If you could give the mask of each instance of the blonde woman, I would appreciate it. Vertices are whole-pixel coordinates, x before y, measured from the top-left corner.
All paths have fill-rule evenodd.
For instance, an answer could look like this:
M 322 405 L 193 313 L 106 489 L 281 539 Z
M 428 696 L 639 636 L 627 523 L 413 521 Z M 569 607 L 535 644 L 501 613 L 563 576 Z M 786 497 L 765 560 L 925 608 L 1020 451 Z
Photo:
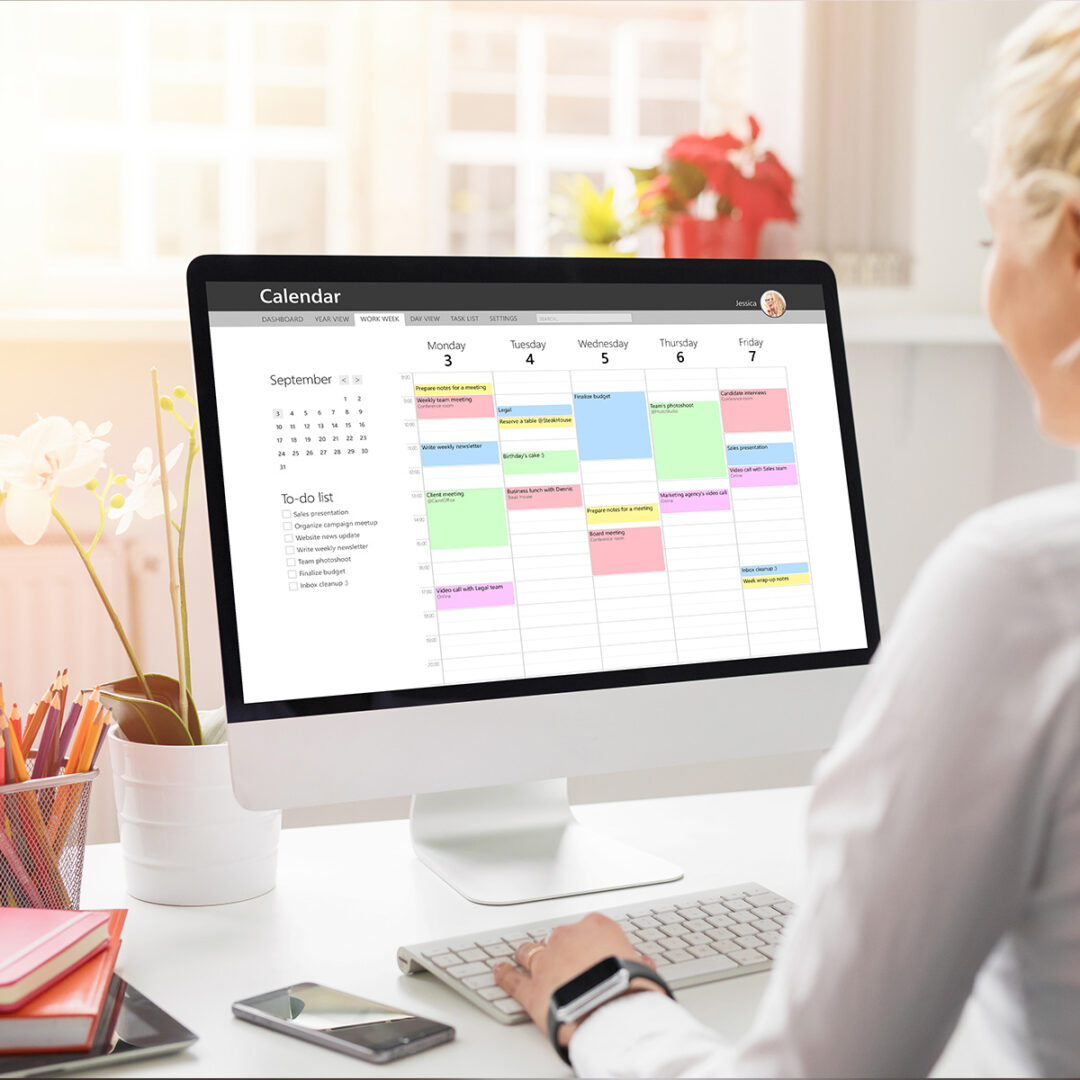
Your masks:
M 969 997 L 995 1072 L 1027 1076 L 1080 1076 L 1080 484 L 1015 499 L 975 516 L 942 545 L 921 572 L 848 713 L 838 742 L 819 770 L 809 820 L 809 887 L 791 922 L 758 1014 L 743 1043 L 732 1047 L 646 980 L 558 1035 L 579 1074 L 591 1076 L 918 1076 L 932 1069 Z M 991 167 L 984 199 L 994 237 L 985 279 L 985 309 L 1033 393 L 1041 429 L 1052 440 L 1080 446 L 1080 4 L 1043 6 L 1007 40 L 1000 55 L 992 110 Z M 503 965 L 496 977 L 544 1027 L 551 992 L 605 957 L 637 955 L 617 924 L 592 915 L 517 958 L 529 971 Z

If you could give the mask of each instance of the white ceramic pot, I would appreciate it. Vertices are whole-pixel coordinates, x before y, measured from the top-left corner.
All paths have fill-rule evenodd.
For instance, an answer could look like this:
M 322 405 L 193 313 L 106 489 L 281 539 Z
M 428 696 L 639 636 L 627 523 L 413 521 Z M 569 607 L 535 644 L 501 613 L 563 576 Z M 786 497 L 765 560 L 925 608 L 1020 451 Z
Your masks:
M 127 891 L 136 898 L 155 903 L 186 906 L 230 903 L 257 897 L 275 886 L 281 811 L 250 811 L 240 806 L 233 793 L 227 743 L 198 746 L 167 746 L 129 742 L 114 725 L 110 730 L 109 745 Z M 212 714 L 200 712 L 200 717 L 211 721 Z

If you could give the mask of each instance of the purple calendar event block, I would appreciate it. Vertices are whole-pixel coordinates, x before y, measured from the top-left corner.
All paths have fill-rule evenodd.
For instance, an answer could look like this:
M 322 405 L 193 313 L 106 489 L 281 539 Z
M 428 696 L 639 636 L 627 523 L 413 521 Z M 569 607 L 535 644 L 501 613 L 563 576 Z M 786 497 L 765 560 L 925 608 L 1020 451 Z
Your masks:
M 726 511 L 731 509 L 729 489 L 725 488 L 699 490 L 660 492 L 660 505 L 661 514 L 674 513 L 710 511 Z
M 798 484 L 795 464 L 777 465 L 730 466 L 729 477 L 732 487 L 788 486 Z
M 451 610 L 511 605 L 515 603 L 514 587 L 512 582 L 470 584 L 436 587 L 436 610 Z

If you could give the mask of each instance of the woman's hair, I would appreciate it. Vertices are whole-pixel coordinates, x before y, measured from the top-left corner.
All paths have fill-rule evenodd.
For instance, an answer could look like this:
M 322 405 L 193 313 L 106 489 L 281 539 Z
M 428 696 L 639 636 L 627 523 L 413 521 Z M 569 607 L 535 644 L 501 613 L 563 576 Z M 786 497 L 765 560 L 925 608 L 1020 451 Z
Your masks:
M 1058 225 L 1061 208 L 1070 200 L 1080 209 L 1080 1 L 1045 3 L 1005 38 L 999 50 L 991 90 L 991 123 L 995 155 L 993 166 L 1044 244 Z

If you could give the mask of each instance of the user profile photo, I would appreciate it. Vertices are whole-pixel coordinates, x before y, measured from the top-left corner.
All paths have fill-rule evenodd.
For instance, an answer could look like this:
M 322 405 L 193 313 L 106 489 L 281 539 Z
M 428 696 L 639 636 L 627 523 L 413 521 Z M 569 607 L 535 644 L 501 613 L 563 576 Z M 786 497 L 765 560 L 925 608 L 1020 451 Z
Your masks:
M 768 290 L 762 294 L 760 301 L 761 310 L 770 318 L 778 318 L 785 313 L 787 306 L 786 301 L 782 294 L 775 290 Z

